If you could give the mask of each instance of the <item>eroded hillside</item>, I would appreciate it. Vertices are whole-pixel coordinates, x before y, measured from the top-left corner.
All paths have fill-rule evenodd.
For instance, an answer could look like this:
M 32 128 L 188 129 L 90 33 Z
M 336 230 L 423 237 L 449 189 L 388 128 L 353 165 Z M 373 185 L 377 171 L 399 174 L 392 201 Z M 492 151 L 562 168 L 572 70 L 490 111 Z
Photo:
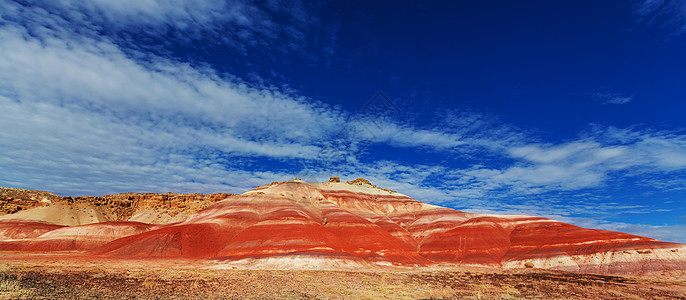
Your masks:
M 202 194 L 148 193 L 123 193 L 98 197 L 93 196 L 61 197 L 55 194 L 41 191 L 0 187 L 0 219 L 10 219 L 35 220 L 69 226 L 112 221 L 134 221 L 157 224 L 178 222 L 201 209 L 233 195 L 228 193 Z
M 686 269 L 686 245 L 663 242 L 654 239 L 618 232 L 584 228 L 540 217 L 529 216 L 476 214 L 424 203 L 397 192 L 375 186 L 362 178 L 344 183 L 334 177 L 329 182 L 313 183 L 296 180 L 267 184 L 239 195 L 124 194 L 95 197 L 64 198 L 46 205 L 0 217 L 0 250 L 23 253 L 48 252 L 89 257 L 125 259 L 175 259 L 212 260 L 221 268 L 310 269 L 369 269 L 381 266 L 424 267 L 477 265 L 495 268 L 541 268 L 589 273 L 632 274 Z

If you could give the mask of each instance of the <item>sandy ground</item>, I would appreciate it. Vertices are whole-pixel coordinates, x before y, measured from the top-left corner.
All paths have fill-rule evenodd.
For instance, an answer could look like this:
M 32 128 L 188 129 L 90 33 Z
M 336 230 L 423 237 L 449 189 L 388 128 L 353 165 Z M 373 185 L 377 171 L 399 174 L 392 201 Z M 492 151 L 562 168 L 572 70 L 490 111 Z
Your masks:
M 652 274 L 648 276 L 621 277 L 526 269 L 504 270 L 482 268 L 420 269 L 382 268 L 375 270 L 356 270 L 342 271 L 221 269 L 211 268 L 217 263 L 208 261 L 160 260 L 132 261 L 128 260 L 68 259 L 52 256 L 39 256 L 28 258 L 18 258 L 4 254 L 0 254 L 0 299 L 260 299 L 521 299 L 686 299 L 686 273 Z

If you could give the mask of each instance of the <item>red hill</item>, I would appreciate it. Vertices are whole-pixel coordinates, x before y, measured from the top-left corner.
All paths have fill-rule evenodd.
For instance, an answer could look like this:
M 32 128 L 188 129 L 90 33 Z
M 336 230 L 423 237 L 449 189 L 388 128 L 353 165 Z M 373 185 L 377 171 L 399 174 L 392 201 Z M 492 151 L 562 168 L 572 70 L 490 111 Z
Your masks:
M 312 183 L 295 180 L 265 186 L 222 200 L 192 214 L 183 221 L 165 224 L 149 224 L 129 221 L 96 223 L 76 226 L 61 226 L 44 222 L 12 219 L 9 215 L 0 224 L 0 250 L 53 252 L 66 251 L 78 255 L 139 259 L 156 258 L 171 258 L 214 259 L 220 264 L 283 268 L 346 268 L 351 266 L 374 265 L 420 266 L 468 264 L 498 267 L 531 267 L 588 272 L 621 274 L 663 270 L 686 269 L 686 246 L 618 232 L 582 228 L 548 219 L 528 216 L 505 216 L 474 214 L 426 204 L 396 192 L 376 187 L 365 181 Z

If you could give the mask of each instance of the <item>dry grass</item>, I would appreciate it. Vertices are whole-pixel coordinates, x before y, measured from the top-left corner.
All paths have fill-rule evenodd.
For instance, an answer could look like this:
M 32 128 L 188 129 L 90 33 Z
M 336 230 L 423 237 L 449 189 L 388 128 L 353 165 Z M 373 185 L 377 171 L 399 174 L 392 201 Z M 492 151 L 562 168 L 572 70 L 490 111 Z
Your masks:
M 34 294 L 32 290 L 24 288 L 19 280 L 13 279 L 2 279 L 0 282 L 0 299 L 28 299 L 33 298 Z

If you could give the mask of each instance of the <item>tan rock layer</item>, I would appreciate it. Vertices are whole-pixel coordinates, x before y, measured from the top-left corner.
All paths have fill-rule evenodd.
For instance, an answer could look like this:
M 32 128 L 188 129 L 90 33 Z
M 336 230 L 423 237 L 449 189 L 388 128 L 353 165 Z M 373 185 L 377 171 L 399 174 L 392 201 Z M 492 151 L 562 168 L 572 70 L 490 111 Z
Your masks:
M 0 214 L 1 218 L 7 219 L 12 214 L 38 207 L 55 206 L 61 207 L 65 205 L 73 210 L 82 210 L 91 215 L 97 214 L 99 218 L 93 218 L 93 222 L 102 221 L 127 221 L 137 214 L 144 212 L 151 212 L 156 216 L 165 215 L 167 220 L 178 221 L 197 211 L 233 195 L 229 193 L 201 194 L 149 193 L 124 193 L 97 197 L 93 196 L 63 197 L 47 192 L 22 189 L 0 187 Z M 41 221 L 34 213 L 29 217 L 21 217 L 25 214 L 19 214 L 17 218 Z M 66 223 L 62 225 L 78 225 L 92 223 L 87 220 L 80 222 L 76 219 L 75 223 Z
M 100 208 L 109 221 L 126 221 L 136 214 L 144 211 L 151 210 L 167 214 L 173 217 L 180 213 L 192 213 L 233 195 L 228 193 L 202 194 L 182 194 L 166 193 L 162 194 L 150 193 L 120 193 L 122 194 L 107 195 L 100 197 L 87 196 L 73 197 L 66 197 L 61 200 L 70 204 L 77 204 L 81 203 L 90 204 Z
M 0 215 L 11 214 L 36 207 L 45 206 L 60 200 L 62 198 L 55 194 L 47 192 L 34 190 L 0 187 Z

